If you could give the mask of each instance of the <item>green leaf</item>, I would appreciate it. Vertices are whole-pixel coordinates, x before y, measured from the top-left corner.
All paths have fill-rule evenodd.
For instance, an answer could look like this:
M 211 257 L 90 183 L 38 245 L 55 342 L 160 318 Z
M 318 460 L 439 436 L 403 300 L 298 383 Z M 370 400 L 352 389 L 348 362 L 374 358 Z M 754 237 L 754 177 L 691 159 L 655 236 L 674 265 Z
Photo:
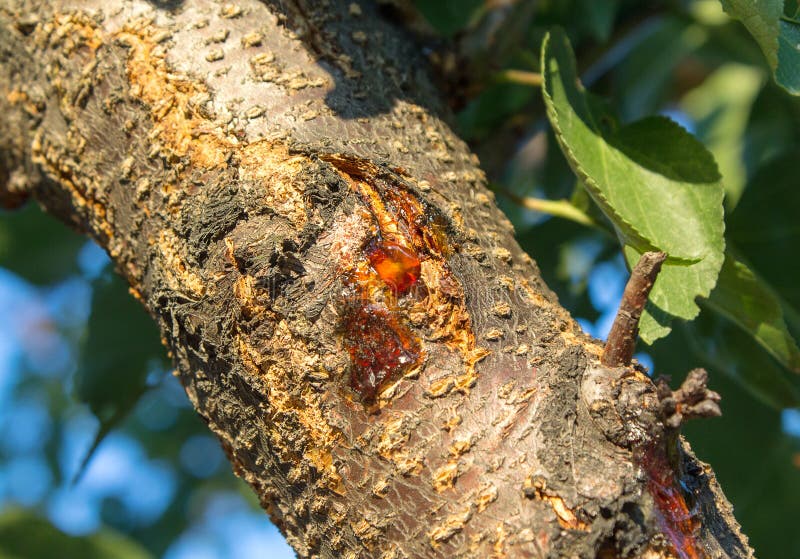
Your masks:
M 752 336 L 730 322 L 713 314 L 704 312 L 697 320 L 685 325 L 687 343 L 695 353 L 697 358 L 708 365 L 713 378 L 714 372 L 721 372 L 733 379 L 759 400 L 776 409 L 782 409 L 800 406 L 800 391 L 793 375 L 789 375 L 773 358 L 759 347 Z
M 769 161 L 784 154 L 790 147 L 800 145 L 800 128 L 795 124 L 798 120 L 798 108 L 795 98 L 785 95 L 782 89 L 770 82 L 762 89 L 753 105 L 746 132 L 743 159 L 751 180 L 762 166 Z
M 764 54 L 778 84 L 793 95 L 800 95 L 800 23 L 783 17 L 784 0 L 720 0 L 726 12 L 734 18 L 740 20 L 757 42 Z
M 543 92 L 549 118 L 568 161 L 594 200 L 613 223 L 625 248 L 625 256 L 632 267 L 643 252 L 656 249 L 665 251 L 669 255 L 651 293 L 651 300 L 640 324 L 640 336 L 649 344 L 670 332 L 670 321 L 676 317 L 692 320 L 700 310 L 694 299 L 708 296 L 715 285 L 724 257 L 723 189 L 714 159 L 701 143 L 671 120 L 661 117 L 650 117 L 617 129 L 612 118 L 602 112 L 601 105 L 592 101 L 578 81 L 573 53 L 564 32 L 556 29 L 545 37 L 542 49 Z
M 91 455 L 107 433 L 133 408 L 147 388 L 147 376 L 150 369 L 164 359 L 164 349 L 161 345 L 156 326 L 140 304 L 129 294 L 125 281 L 115 274 L 109 274 L 95 282 L 92 304 L 92 310 L 88 325 L 88 330 L 78 368 L 75 375 L 75 390 L 77 398 L 88 405 L 100 422 L 100 428 L 77 476 L 81 473 Z
M 778 62 L 777 53 L 778 44 L 777 37 L 779 33 L 779 22 L 783 12 L 783 0 L 720 0 L 724 9 L 728 14 L 742 22 L 760 46 L 771 67 L 775 68 Z
M 471 100 L 458 117 L 458 125 L 460 134 L 467 140 L 484 140 L 489 133 L 500 126 L 502 122 L 516 114 L 520 113 L 524 107 L 536 94 L 536 90 L 530 86 L 511 83 L 495 83 L 490 85 L 475 98 Z
M 593 0 L 578 0 L 576 8 L 583 16 L 582 20 L 585 26 L 594 37 L 596 39 L 603 42 L 607 41 L 613 28 L 615 18 L 619 8 L 619 0 L 607 0 L 600 2 Z
M 685 18 L 666 15 L 663 17 L 655 18 L 632 33 L 632 37 L 625 40 L 634 42 L 630 52 L 612 70 L 615 95 L 614 102 L 621 117 L 627 121 L 652 113 L 662 107 L 669 97 L 674 86 L 677 66 L 704 45 L 708 40 L 708 30 L 700 25 L 689 24 Z
M 41 285 L 51 284 L 78 272 L 76 257 L 78 252 L 86 240 L 53 217 L 47 215 L 35 204 L 30 203 L 23 208 L 12 212 L 0 211 L 0 266 L 6 267 L 30 282 Z
M 735 210 L 728 219 L 728 238 L 742 254 L 755 271 L 769 283 L 776 292 L 794 308 L 800 308 L 800 260 L 797 256 L 800 245 L 800 191 L 797 180 L 797 165 L 800 160 L 800 149 L 795 149 L 763 164 L 754 175 Z
M 473 20 L 484 5 L 483 0 L 414 0 L 415 7 L 438 32 L 446 36 L 451 36 L 467 26 Z
M 800 95 L 800 23 L 792 20 L 782 19 L 780 22 L 780 27 L 778 55 L 778 65 L 775 71 L 775 78 L 777 82 L 788 91 L 794 95 Z
M 780 300 L 768 285 L 743 263 L 727 253 L 717 285 L 707 302 L 708 306 L 733 322 L 754 337 L 756 341 L 782 364 L 789 369 L 800 372 L 800 351 L 787 327 Z
M 736 206 L 748 178 L 743 158 L 744 152 L 744 137 L 752 107 L 763 82 L 763 73 L 758 69 L 741 64 L 729 63 L 720 67 L 699 86 L 686 95 L 681 102 L 681 107 L 696 123 L 696 135 L 711 151 L 720 168 L 726 193 L 726 207 L 730 209 Z
M 109 529 L 103 529 L 91 535 L 82 537 L 74 537 L 63 533 L 47 521 L 28 512 L 18 509 L 9 509 L 0 516 L 0 559 L 25 559 L 55 557 L 66 559 L 150 559 L 152 556 L 135 542 L 116 532 Z

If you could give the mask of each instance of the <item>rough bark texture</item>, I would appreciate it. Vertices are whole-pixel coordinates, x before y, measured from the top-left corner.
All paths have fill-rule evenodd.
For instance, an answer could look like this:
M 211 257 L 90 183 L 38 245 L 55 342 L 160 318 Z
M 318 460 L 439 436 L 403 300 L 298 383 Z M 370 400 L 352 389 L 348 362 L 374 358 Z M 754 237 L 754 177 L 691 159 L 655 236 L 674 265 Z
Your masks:
M 475 157 L 440 118 L 436 97 L 412 45 L 365 2 L 256 2 L 102 0 L 49 2 L 6 0 L 0 9 L 1 200 L 10 207 L 29 194 L 52 213 L 98 240 L 161 328 L 189 397 L 224 445 L 236 472 L 247 480 L 300 557 L 748 557 L 752 555 L 709 468 L 695 460 L 685 444 L 664 435 L 655 387 L 638 368 L 607 369 L 598 364 L 602 346 L 585 336 L 541 280 L 535 264 L 515 244 L 511 225 L 495 206 Z

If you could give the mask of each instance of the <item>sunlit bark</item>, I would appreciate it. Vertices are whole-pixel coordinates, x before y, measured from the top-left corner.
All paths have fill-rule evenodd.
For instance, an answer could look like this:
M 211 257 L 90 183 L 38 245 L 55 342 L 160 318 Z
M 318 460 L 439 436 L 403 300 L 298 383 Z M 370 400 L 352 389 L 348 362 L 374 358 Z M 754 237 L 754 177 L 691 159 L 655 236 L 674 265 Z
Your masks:
M 338 2 L 86 1 L 12 2 L 0 6 L 0 179 L 0 200 L 9 207 L 29 196 L 100 243 L 159 325 L 192 403 L 220 439 L 237 473 L 248 481 L 300 557 L 750 557 L 750 551 L 709 468 L 697 462 L 685 446 L 663 426 L 658 395 L 648 377 L 636 368 L 607 369 L 598 364 L 602 346 L 585 336 L 542 281 L 535 265 L 514 241 L 511 225 L 495 206 L 476 159 L 441 118 L 442 110 L 413 45 L 365 3 Z

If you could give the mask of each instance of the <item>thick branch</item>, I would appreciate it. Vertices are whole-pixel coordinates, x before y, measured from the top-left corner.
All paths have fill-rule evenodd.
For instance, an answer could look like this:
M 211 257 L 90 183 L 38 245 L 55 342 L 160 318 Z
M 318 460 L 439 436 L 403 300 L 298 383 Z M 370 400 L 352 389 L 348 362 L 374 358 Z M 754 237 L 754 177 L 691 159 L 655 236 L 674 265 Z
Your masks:
M 300 557 L 504 557 L 687 556 L 684 545 L 713 557 L 745 557 L 751 554 L 713 478 L 687 453 L 685 472 L 638 459 L 658 452 L 663 428 L 655 388 L 647 377 L 630 368 L 612 371 L 598 364 L 602 347 L 584 335 L 541 280 L 536 266 L 515 243 L 509 221 L 496 209 L 474 156 L 438 116 L 440 106 L 413 47 L 369 6 L 336 1 L 326 3 L 187 0 L 167 9 L 143 0 L 6 2 L 0 9 L 0 85 L 4 106 L 0 139 L 9 168 L 29 169 L 46 178 L 25 187 L 47 210 L 97 238 L 160 326 L 193 404 L 222 442 L 237 473 L 247 480 Z M 691 487 L 699 503 L 696 528 L 672 538 L 684 525 L 663 511 L 649 480 L 657 478 L 683 500 L 681 487 Z

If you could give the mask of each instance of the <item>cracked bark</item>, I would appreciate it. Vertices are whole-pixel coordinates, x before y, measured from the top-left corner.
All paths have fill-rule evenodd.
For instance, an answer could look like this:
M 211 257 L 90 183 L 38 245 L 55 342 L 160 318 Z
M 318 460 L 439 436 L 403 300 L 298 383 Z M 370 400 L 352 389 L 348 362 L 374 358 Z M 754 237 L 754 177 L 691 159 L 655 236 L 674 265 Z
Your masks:
M 300 557 L 751 557 L 751 552 L 710 469 L 696 460 L 685 443 L 665 435 L 657 390 L 636 367 L 606 368 L 598 364 L 603 346 L 583 334 L 541 279 L 535 264 L 515 243 L 511 225 L 495 206 L 475 158 L 441 118 L 442 109 L 411 43 L 368 4 L 190 0 L 166 3 L 131 0 L 24 2 L 13 0 L 0 7 L 0 180 L 0 200 L 9 208 L 30 195 L 48 211 L 99 241 L 160 327 L 192 403 L 219 438 L 237 474 L 245 478 Z

